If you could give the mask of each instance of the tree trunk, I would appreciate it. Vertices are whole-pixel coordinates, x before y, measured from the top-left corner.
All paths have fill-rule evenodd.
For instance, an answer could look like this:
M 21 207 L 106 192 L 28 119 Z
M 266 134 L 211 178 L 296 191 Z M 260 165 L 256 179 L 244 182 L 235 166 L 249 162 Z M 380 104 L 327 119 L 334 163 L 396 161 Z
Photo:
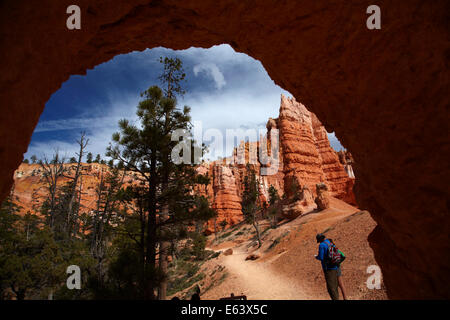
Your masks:
M 71 195 L 67 210 L 66 229 L 67 235 L 68 233 L 69 239 L 71 236 L 71 217 L 72 213 L 73 205 L 75 201 L 76 197 L 78 180 L 80 176 L 80 172 L 82 157 L 83 157 L 84 149 L 87 145 L 88 143 L 88 139 L 85 143 L 84 137 L 84 133 L 82 133 L 81 137 L 78 143 L 80 145 L 80 149 L 78 155 L 78 160 L 75 175 L 73 179 L 73 183 L 71 193 Z
M 167 285 L 168 281 L 167 279 L 168 265 L 168 251 L 171 244 L 166 240 L 167 234 L 167 226 L 163 224 L 169 219 L 169 210 L 167 202 L 163 207 L 162 213 L 160 215 L 160 221 L 161 225 L 160 230 L 162 241 L 160 241 L 159 254 L 159 270 L 162 277 L 160 281 L 158 293 L 158 300 L 166 300 Z M 168 184 L 169 175 L 166 169 L 163 175 L 162 191 L 164 192 L 167 188 Z M 168 166 L 167 159 L 165 165 Z
M 259 249 L 262 245 L 262 241 L 261 243 L 259 228 L 258 224 L 256 220 L 256 217 L 253 217 L 253 225 L 256 231 L 257 241 L 258 239 L 258 247 Z
M 155 298 L 154 290 L 155 286 L 156 246 L 157 242 L 156 227 L 156 150 L 152 150 L 150 170 L 150 182 L 148 198 L 148 206 L 147 233 L 146 246 L 145 273 L 146 277 L 145 282 L 144 298 L 150 300 L 154 300 Z
M 158 293 L 158 299 L 161 300 L 166 300 L 166 296 L 168 280 L 167 281 L 168 261 L 168 250 L 171 244 L 167 241 L 161 241 L 160 243 L 159 254 L 159 267 L 162 278 L 160 282 Z

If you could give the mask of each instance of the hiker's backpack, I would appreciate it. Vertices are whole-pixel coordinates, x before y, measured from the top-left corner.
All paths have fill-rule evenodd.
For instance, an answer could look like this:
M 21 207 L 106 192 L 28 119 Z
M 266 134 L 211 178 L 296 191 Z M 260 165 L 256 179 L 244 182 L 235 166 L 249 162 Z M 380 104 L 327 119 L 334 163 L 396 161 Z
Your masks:
M 327 264 L 332 265 L 338 265 L 344 261 L 345 257 L 343 253 L 336 247 L 334 243 L 332 243 L 329 239 L 330 244 L 327 244 L 328 246 L 327 260 Z

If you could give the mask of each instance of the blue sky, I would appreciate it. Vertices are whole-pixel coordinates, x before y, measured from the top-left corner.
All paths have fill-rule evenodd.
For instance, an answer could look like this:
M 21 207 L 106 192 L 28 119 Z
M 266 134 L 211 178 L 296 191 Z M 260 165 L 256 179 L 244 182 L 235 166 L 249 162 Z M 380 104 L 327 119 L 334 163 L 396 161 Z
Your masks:
M 185 83 L 186 95 L 179 101 L 179 105 L 187 105 L 191 107 L 192 120 L 196 122 L 201 121 L 203 131 L 210 128 L 216 128 L 225 134 L 226 129 L 250 128 L 263 129 L 269 117 L 276 118 L 278 114 L 281 94 L 292 96 L 272 81 L 260 62 L 242 53 L 236 53 L 229 45 L 220 45 L 208 49 L 194 48 L 178 51 L 162 48 L 157 48 L 117 56 L 87 72 L 84 76 L 71 76 L 49 100 L 33 134 L 31 143 L 25 156 L 27 158 L 34 154 L 40 158 L 45 154 L 50 157 L 56 149 L 71 158 L 77 150 L 76 140 L 82 131 L 86 131 L 89 141 L 88 151 L 103 155 L 113 132 L 117 131 L 117 121 L 123 117 L 136 122 L 135 110 L 142 92 L 152 85 L 160 85 L 158 78 L 163 66 L 158 61 L 159 56 L 178 57 L 183 61 L 187 82 Z M 228 156 L 232 150 L 223 150 L 207 155 L 206 158 L 214 159 L 218 156 Z M 341 146 L 333 134 L 328 134 L 332 145 L 338 151 Z

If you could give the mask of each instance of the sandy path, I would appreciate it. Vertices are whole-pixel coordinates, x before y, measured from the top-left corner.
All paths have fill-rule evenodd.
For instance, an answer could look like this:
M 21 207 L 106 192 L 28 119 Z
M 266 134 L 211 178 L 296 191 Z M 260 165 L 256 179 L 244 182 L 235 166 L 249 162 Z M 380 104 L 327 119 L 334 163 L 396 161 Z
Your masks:
M 228 296 L 232 292 L 236 295 L 245 294 L 249 300 L 299 300 L 308 298 L 300 287 L 291 281 L 276 273 L 266 264 L 255 261 L 244 261 L 248 253 L 241 252 L 233 248 L 236 251 L 231 255 L 222 257 L 221 264 L 225 266 L 229 274 L 229 277 L 224 284 L 218 287 L 215 293 L 211 292 L 210 299 L 219 298 L 215 295 Z

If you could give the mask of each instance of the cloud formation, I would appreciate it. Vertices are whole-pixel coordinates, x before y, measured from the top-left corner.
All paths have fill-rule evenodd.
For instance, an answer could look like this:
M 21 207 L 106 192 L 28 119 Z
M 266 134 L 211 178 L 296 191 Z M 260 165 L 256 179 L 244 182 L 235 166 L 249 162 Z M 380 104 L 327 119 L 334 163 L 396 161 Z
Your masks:
M 215 63 L 202 63 L 194 66 L 193 69 L 194 74 L 196 77 L 199 73 L 204 72 L 208 75 L 214 80 L 216 88 L 217 89 L 219 90 L 226 85 L 226 82 L 224 76 Z

